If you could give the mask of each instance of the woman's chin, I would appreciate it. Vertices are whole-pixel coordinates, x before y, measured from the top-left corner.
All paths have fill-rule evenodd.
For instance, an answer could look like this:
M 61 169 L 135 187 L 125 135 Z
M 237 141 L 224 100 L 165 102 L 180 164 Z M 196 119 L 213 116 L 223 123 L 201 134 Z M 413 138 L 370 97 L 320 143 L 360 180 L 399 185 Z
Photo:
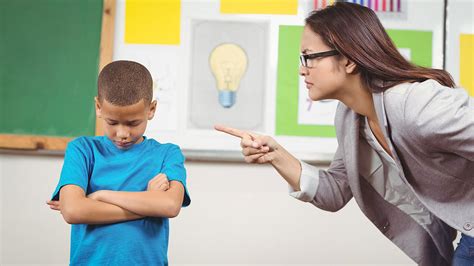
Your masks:
M 309 99 L 313 101 L 317 101 L 324 100 L 324 96 L 323 98 L 322 95 L 312 94 L 313 93 L 308 93 L 308 95 Z
M 309 99 L 311 99 L 313 101 L 322 101 L 329 100 L 327 101 L 334 100 L 334 97 L 328 96 L 330 95 L 326 95 L 319 93 L 314 93 L 309 92 L 308 95 Z

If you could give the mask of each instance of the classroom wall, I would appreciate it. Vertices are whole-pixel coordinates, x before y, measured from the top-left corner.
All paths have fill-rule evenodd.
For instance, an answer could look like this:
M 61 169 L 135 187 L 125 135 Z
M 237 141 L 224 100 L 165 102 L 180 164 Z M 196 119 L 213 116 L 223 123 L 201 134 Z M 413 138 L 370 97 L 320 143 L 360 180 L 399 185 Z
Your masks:
M 336 264 L 415 265 L 400 250 L 387 239 L 366 219 L 353 201 L 337 213 L 324 212 L 309 204 L 297 201 L 287 194 L 287 186 L 272 168 L 265 166 L 256 166 L 236 163 L 187 162 L 188 183 L 192 201 L 190 207 L 183 209 L 178 217 L 170 221 L 169 265 L 224 265 L 228 264 L 245 265 L 267 264 L 271 265 Z M 56 185 L 62 164 L 63 156 L 28 155 L 0 153 L 0 178 L 1 220 L 0 265 L 67 265 L 69 253 L 69 226 L 62 219 L 59 213 L 50 210 L 44 202 L 50 196 Z

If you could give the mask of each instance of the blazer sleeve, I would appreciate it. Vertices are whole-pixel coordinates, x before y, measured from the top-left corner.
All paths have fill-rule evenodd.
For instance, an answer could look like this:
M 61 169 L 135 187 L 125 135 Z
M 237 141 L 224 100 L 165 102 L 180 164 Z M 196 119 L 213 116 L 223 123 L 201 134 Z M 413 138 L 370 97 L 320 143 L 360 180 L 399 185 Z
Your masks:
M 333 212 L 337 211 L 346 205 L 348 201 L 352 198 L 352 193 L 349 186 L 347 178 L 346 170 L 343 159 L 341 147 L 339 145 L 334 158 L 330 165 L 328 170 L 324 170 L 314 166 L 301 162 L 302 168 L 300 179 L 300 183 L 301 191 L 295 191 L 289 186 L 290 195 L 300 200 L 311 203 L 317 207 L 324 210 Z
M 404 116 L 406 123 L 406 128 L 411 132 L 408 136 L 428 149 L 437 152 L 444 152 L 453 153 L 474 162 L 474 107 L 473 100 L 463 88 L 454 89 L 445 87 L 434 81 L 427 83 L 428 87 L 411 90 L 406 99 L 404 110 Z

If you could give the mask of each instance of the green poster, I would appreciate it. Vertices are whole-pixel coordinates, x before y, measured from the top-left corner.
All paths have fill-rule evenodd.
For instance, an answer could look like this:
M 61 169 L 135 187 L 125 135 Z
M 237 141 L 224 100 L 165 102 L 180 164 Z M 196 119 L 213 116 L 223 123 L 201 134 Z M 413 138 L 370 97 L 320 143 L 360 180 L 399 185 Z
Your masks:
M 411 62 L 417 65 L 425 67 L 432 67 L 432 31 L 402 30 L 393 30 L 387 29 L 387 32 L 397 47 L 398 48 L 405 48 L 410 50 L 411 54 Z

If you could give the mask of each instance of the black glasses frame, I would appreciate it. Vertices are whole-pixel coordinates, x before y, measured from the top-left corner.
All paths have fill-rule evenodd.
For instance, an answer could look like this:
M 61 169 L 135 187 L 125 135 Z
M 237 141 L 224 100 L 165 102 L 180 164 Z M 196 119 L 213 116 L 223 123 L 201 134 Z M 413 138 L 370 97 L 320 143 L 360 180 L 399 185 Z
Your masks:
M 309 54 L 304 54 L 300 55 L 300 61 L 301 65 L 307 68 L 311 68 L 312 67 L 308 67 L 308 60 L 319 58 L 327 57 L 337 55 L 340 53 L 336 50 L 329 50 L 331 51 L 327 51 Z

